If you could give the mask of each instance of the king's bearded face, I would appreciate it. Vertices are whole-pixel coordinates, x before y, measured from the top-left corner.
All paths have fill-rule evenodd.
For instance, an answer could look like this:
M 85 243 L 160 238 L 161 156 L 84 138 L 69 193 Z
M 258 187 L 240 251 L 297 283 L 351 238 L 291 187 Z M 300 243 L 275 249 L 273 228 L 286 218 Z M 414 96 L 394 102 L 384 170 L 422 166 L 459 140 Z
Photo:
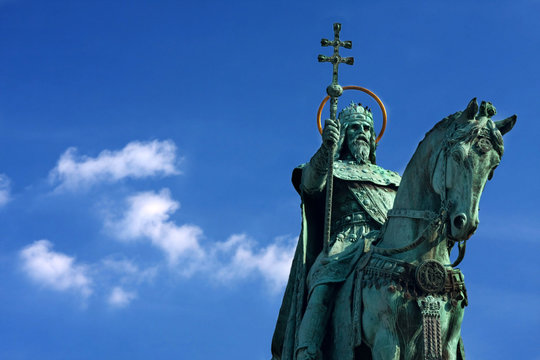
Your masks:
M 370 145 L 372 133 L 371 130 L 371 123 L 366 120 L 361 119 L 349 123 L 346 131 L 347 145 L 350 151 L 352 156 L 361 164 L 369 162 Z

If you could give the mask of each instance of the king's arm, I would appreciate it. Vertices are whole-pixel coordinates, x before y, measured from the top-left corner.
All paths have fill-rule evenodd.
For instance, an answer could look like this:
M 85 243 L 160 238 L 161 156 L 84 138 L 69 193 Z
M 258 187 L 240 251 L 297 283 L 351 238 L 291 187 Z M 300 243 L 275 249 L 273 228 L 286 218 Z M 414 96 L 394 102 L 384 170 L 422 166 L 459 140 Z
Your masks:
M 325 126 L 322 135 L 322 143 L 320 147 L 310 160 L 304 167 L 302 172 L 301 185 L 302 190 L 307 193 L 313 193 L 322 191 L 325 187 L 328 169 L 329 157 L 331 153 L 333 157 L 335 149 L 340 137 L 339 122 L 329 119 L 325 120 Z

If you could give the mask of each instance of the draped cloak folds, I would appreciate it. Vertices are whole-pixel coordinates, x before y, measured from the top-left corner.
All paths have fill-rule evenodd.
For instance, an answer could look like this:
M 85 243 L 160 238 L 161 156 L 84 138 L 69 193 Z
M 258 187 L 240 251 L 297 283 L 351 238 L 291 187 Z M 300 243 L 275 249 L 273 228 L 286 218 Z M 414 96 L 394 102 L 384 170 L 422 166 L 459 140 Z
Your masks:
M 289 277 L 272 340 L 272 360 L 293 360 L 295 351 L 298 344 L 298 331 L 307 303 L 310 291 L 315 285 L 327 282 L 344 282 L 363 252 L 356 247 L 351 247 L 348 254 L 340 254 L 342 258 L 349 258 L 344 261 L 336 261 L 328 255 L 323 258 L 324 266 L 317 266 L 317 273 L 321 272 L 314 284 L 311 273 L 308 288 L 308 275 L 316 260 L 321 263 L 319 255 L 323 248 L 324 215 L 325 207 L 325 192 L 306 194 L 300 188 L 303 164 L 293 170 L 292 181 L 295 188 L 301 197 L 302 221 L 302 226 Z M 400 182 L 400 176 L 396 173 L 372 164 L 359 165 L 353 162 L 334 161 L 334 177 L 352 185 L 348 187 L 357 201 L 371 218 L 381 225 L 385 224 L 387 211 L 392 207 L 395 194 Z

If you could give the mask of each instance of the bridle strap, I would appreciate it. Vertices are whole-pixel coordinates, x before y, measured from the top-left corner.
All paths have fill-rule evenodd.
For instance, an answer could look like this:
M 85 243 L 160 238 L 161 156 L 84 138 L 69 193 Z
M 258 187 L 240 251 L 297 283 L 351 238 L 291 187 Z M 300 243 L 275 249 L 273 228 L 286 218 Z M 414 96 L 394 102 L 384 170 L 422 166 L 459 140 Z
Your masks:
M 401 253 L 412 250 L 424 242 L 427 237 L 425 236 L 428 229 L 434 227 L 434 232 L 438 231 L 443 223 L 443 221 L 446 216 L 447 212 L 446 207 L 442 206 L 439 216 L 435 215 L 430 222 L 422 231 L 413 242 L 405 246 L 398 248 L 382 248 L 375 246 L 372 247 L 372 251 L 379 254 L 384 255 L 392 255 Z

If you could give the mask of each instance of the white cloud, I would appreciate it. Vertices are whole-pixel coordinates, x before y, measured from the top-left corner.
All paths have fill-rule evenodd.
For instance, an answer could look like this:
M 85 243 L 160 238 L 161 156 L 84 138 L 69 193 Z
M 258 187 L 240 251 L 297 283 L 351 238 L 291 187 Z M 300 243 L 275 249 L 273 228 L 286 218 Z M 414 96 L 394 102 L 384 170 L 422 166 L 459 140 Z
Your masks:
M 46 240 L 39 240 L 21 250 L 20 255 L 22 262 L 23 269 L 29 277 L 38 283 L 44 286 L 55 290 L 62 291 L 72 290 L 78 292 L 85 297 L 89 296 L 92 292 L 91 284 L 92 282 L 88 274 L 87 267 L 83 265 L 79 265 L 75 263 L 75 258 L 64 254 L 52 251 L 53 244 Z
M 148 241 L 166 254 L 169 264 L 185 276 L 189 276 L 199 273 L 211 278 L 223 281 L 232 281 L 249 277 L 256 274 L 264 278 L 272 290 L 279 290 L 286 284 L 295 247 L 296 240 L 282 238 L 278 238 L 271 244 L 263 248 L 243 234 L 232 235 L 226 241 L 202 244 L 201 240 L 203 232 L 198 226 L 186 224 L 178 225 L 170 218 L 179 208 L 179 203 L 173 200 L 168 189 L 164 189 L 159 192 L 141 192 L 127 198 L 127 207 L 123 213 L 115 219 L 106 219 L 107 226 L 117 238 L 125 242 L 140 241 Z M 134 271 L 129 264 L 124 264 L 125 271 Z
M 295 248 L 295 240 L 284 238 L 277 238 L 274 243 L 262 248 L 256 249 L 256 243 L 244 234 L 234 234 L 227 241 L 217 244 L 215 251 L 215 256 L 221 259 L 225 259 L 217 270 L 216 275 L 220 280 L 232 280 L 240 278 L 245 278 L 257 273 L 267 281 L 273 291 L 279 291 L 287 282 Z
M 111 306 L 118 307 L 124 307 L 128 305 L 133 300 L 137 297 L 136 293 L 132 292 L 126 291 L 120 287 L 114 287 L 111 292 L 108 298 L 108 302 Z
M 153 280 L 157 274 L 158 267 L 141 268 L 130 259 L 107 257 L 98 262 L 87 265 L 76 264 L 75 258 L 52 250 L 53 244 L 46 240 L 39 240 L 21 250 L 20 255 L 24 272 L 39 285 L 58 291 L 66 291 L 71 290 L 82 295 L 85 299 L 96 292 L 100 295 L 105 295 L 107 303 L 114 307 L 124 307 L 137 297 L 137 292 L 124 290 L 125 286 L 133 287 Z M 113 287 L 109 294 L 111 284 L 120 284 Z M 92 278 L 88 275 L 91 270 Z
M 57 184 L 57 190 L 75 190 L 88 187 L 100 182 L 114 182 L 126 178 L 140 178 L 161 175 L 171 175 L 179 173 L 175 166 L 176 156 L 176 147 L 174 142 L 168 140 L 162 141 L 155 140 L 150 142 L 144 142 L 134 141 L 127 144 L 123 149 L 116 151 L 104 150 L 95 158 L 77 154 L 77 150 L 73 147 L 66 150 L 61 156 L 56 166 L 50 173 L 49 177 L 51 182 Z
M 101 261 L 101 267 L 102 272 L 114 276 L 115 279 L 123 283 L 133 283 L 138 284 L 146 282 L 152 282 L 155 278 L 158 272 L 158 266 L 149 267 L 145 269 L 140 269 L 133 261 L 126 259 L 116 259 L 112 257 L 107 257 Z
M 117 220 L 108 219 L 107 223 L 109 227 L 117 237 L 125 241 L 131 241 L 139 239 L 148 240 L 155 246 L 165 252 L 171 265 L 176 264 L 181 256 L 188 255 L 193 260 L 202 256 L 203 251 L 199 243 L 203 231 L 197 226 L 187 224 L 179 226 L 170 220 L 170 216 L 179 208 L 179 203 L 171 199 L 169 189 L 163 189 L 159 193 L 151 192 L 142 192 L 131 196 L 127 199 L 128 207 L 124 214 Z
M 0 174 L 0 207 L 3 206 L 9 202 L 11 198 L 10 192 L 11 192 L 10 180 L 9 179 L 5 174 Z

